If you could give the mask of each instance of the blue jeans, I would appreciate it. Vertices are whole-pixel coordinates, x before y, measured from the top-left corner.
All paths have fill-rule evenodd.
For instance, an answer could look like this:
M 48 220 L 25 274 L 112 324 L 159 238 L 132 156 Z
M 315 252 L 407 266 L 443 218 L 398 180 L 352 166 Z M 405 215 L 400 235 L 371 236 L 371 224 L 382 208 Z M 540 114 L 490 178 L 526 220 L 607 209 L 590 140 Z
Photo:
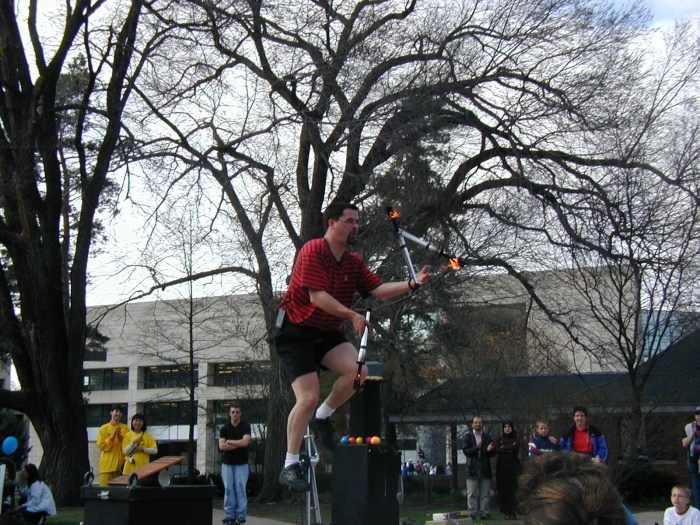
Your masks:
M 696 507 L 700 504 L 700 474 L 698 471 L 698 465 L 697 461 L 691 458 L 688 463 L 688 471 L 690 475 L 692 486 L 692 492 L 694 503 Z
M 225 488 L 224 495 L 224 510 L 227 518 L 246 518 L 247 514 L 247 505 L 246 486 L 249 474 L 249 468 L 248 464 L 238 465 L 221 464 L 221 476 Z

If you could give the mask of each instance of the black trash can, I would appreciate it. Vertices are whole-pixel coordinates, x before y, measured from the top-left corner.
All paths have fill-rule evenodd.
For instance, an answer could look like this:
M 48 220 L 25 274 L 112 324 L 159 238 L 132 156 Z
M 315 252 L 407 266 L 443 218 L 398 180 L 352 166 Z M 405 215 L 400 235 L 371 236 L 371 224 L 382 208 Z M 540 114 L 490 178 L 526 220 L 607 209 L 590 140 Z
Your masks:
M 200 525 L 211 525 L 213 518 L 213 499 L 217 489 L 213 486 L 190 486 L 147 487 L 138 485 L 133 487 L 113 486 L 89 486 L 81 488 L 81 496 L 85 502 L 84 525 L 171 525 L 175 524 Z
M 339 445 L 333 453 L 332 494 L 332 525 L 389 525 L 399 523 L 399 506 L 397 495 L 399 487 L 401 456 L 392 446 L 382 445 L 361 445 Z

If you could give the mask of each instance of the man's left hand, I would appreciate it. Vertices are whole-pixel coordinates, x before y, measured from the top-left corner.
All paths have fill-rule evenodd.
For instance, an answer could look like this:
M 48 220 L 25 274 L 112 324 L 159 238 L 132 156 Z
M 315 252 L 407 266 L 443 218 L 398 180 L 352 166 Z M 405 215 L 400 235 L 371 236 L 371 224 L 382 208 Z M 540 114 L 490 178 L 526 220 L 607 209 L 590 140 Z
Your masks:
M 426 265 L 416 274 L 417 285 L 422 285 L 430 278 L 432 274 L 429 273 L 429 267 L 430 266 Z

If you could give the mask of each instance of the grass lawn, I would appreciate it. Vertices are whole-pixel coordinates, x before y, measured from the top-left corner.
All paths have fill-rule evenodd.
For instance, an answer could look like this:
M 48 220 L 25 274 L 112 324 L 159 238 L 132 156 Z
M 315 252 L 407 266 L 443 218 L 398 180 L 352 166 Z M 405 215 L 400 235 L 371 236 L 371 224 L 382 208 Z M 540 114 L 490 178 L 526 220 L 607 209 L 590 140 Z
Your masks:
M 461 498 L 452 496 L 434 497 L 429 504 L 424 498 L 412 496 L 399 507 L 399 516 L 421 524 L 432 519 L 432 514 L 445 512 L 466 510 L 466 501 L 462 502 Z M 251 516 L 267 518 L 283 522 L 296 524 L 305 523 L 305 499 L 303 495 L 291 497 L 288 501 L 280 503 L 260 503 L 250 502 L 248 511 Z M 49 525 L 78 525 L 83 519 L 84 513 L 82 507 L 67 507 L 58 509 L 57 515 L 49 520 Z M 331 493 L 321 493 L 319 497 L 321 501 L 321 516 L 323 524 L 329 524 L 331 520 Z M 485 521 L 477 519 L 475 523 L 487 525 L 503 525 L 523 523 L 522 519 L 505 521 L 502 513 L 497 512 L 491 512 L 493 520 Z M 632 513 L 665 509 L 666 501 L 660 501 L 632 507 Z M 222 499 L 217 497 L 212 504 L 214 508 L 222 508 Z
M 83 521 L 84 513 L 83 507 L 65 507 L 61 508 L 58 508 L 56 516 L 50 517 L 48 521 L 49 525 L 77 525 Z

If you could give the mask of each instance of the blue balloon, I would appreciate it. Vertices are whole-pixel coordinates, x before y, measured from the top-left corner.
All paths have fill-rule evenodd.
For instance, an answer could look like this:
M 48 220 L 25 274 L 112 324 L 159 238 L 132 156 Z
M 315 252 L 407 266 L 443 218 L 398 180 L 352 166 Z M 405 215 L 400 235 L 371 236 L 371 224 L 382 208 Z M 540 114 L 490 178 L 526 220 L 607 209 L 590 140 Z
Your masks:
M 9 455 L 13 454 L 17 450 L 18 446 L 18 442 L 17 438 L 13 436 L 9 436 L 3 441 L 2 446 L 2 450 L 4 454 Z

